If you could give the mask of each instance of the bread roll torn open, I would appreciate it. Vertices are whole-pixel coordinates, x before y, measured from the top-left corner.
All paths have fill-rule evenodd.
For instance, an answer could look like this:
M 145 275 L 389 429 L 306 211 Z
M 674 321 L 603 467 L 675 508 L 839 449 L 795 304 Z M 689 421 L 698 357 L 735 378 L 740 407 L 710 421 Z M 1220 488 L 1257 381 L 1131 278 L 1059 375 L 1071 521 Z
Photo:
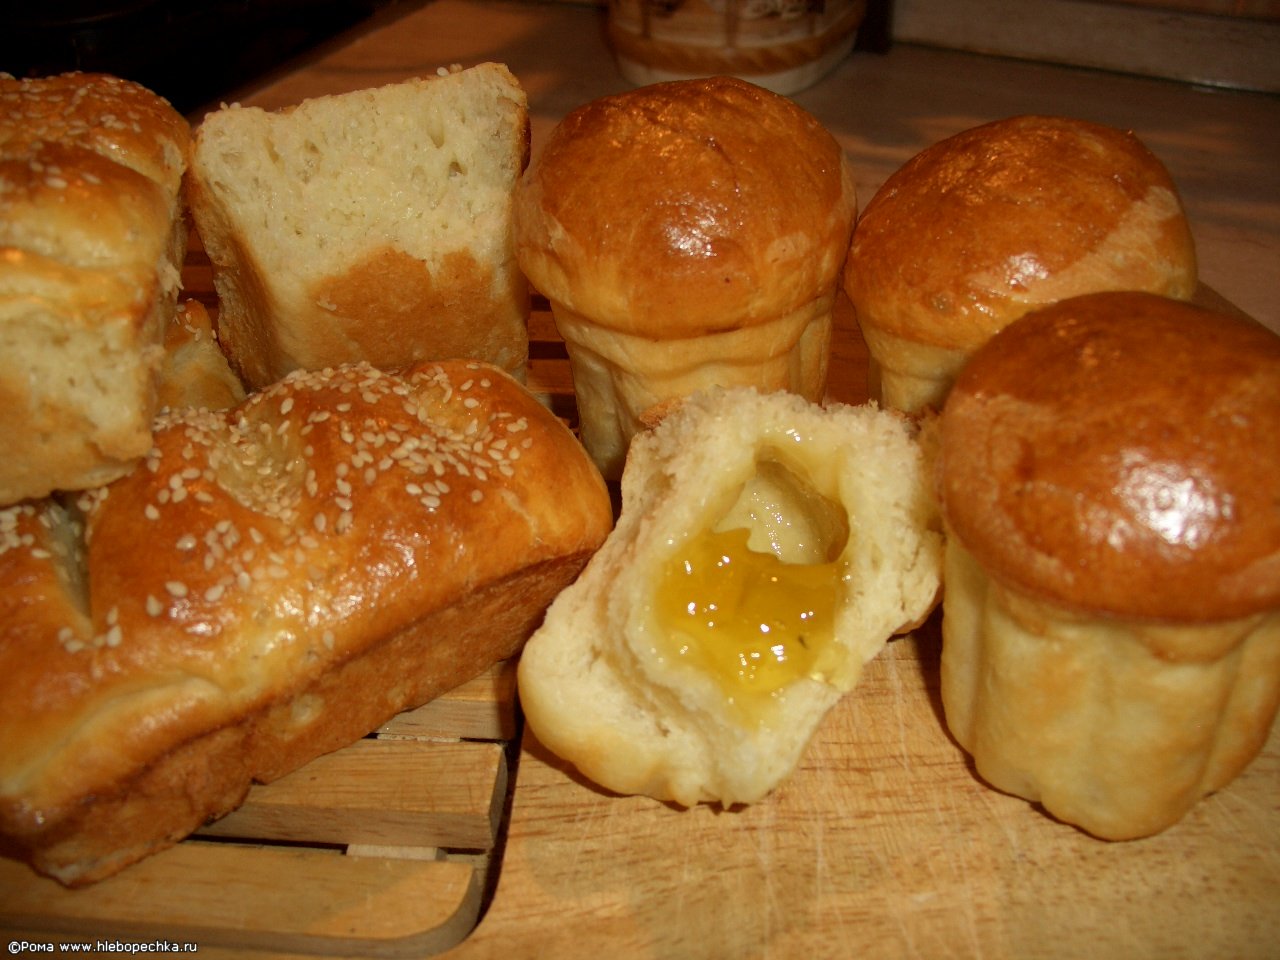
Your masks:
M 858 681 L 862 668 L 892 635 L 916 626 L 933 607 L 938 590 L 942 541 L 921 445 L 910 419 L 872 406 L 820 406 L 790 394 L 718 388 L 696 394 L 633 443 L 622 479 L 622 508 L 616 528 L 575 584 L 561 594 L 524 651 L 519 672 L 521 699 L 529 726 L 541 743 L 607 790 L 690 805 L 709 801 L 728 806 L 762 800 L 792 771 L 824 715 Z

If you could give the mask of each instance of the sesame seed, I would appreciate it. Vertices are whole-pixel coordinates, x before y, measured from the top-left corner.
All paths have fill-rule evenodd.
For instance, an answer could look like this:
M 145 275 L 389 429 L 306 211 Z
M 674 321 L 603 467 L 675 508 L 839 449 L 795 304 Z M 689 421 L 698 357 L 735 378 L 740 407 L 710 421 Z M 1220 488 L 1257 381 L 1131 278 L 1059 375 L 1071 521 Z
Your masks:
M 191 567 L 170 565 L 169 578 L 157 577 L 149 593 L 142 590 L 143 608 L 151 618 L 164 617 L 175 601 L 195 595 L 214 605 L 236 591 L 260 595 L 259 579 L 290 580 L 300 591 L 326 589 L 332 580 L 331 538 L 351 533 L 375 502 L 401 513 L 439 511 L 450 495 L 480 504 L 488 493 L 481 486 L 515 476 L 514 463 L 532 443 L 527 419 L 499 411 L 460 417 L 460 410 L 483 411 L 477 390 L 494 386 L 481 372 L 458 387 L 440 367 L 425 367 L 403 379 L 355 365 L 324 373 L 292 375 L 240 405 L 234 414 L 206 411 L 165 411 L 157 422 L 156 441 L 145 462 L 156 478 L 142 511 L 149 520 L 162 522 L 161 540 L 189 556 Z M 165 505 L 191 499 L 210 504 L 224 503 L 231 496 L 236 505 L 212 525 L 203 511 L 181 515 L 202 524 L 183 531 Z M 118 609 L 109 611 L 97 637 L 81 639 L 69 632 L 62 645 L 109 647 L 126 643 Z M 0 553 L 23 540 L 14 511 L 0 511 Z M 106 501 L 105 490 L 76 496 L 88 517 Z M 51 556 L 47 547 L 30 543 L 37 556 Z M 335 635 L 326 629 L 321 638 L 331 650 Z M 462 489 L 450 490 L 457 477 L 470 478 Z M 451 404 L 451 411 L 438 418 L 440 407 Z M 332 462 L 321 467 L 317 454 Z M 58 552 L 69 553 L 58 538 Z

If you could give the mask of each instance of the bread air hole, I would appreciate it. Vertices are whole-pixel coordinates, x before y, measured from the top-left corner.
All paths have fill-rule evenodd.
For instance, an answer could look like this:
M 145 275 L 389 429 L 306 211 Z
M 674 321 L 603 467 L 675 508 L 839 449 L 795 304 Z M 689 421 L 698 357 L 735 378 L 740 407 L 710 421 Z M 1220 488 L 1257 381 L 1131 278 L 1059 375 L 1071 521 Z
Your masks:
M 850 535 L 846 511 L 808 482 L 801 466 L 790 466 L 768 449 L 757 458 L 756 468 L 727 510 L 711 527 L 682 541 L 663 565 L 654 605 L 660 656 L 712 676 L 729 702 L 758 720 L 780 691 L 801 678 L 825 679 L 841 660 L 833 635 L 845 566 L 841 558 Z

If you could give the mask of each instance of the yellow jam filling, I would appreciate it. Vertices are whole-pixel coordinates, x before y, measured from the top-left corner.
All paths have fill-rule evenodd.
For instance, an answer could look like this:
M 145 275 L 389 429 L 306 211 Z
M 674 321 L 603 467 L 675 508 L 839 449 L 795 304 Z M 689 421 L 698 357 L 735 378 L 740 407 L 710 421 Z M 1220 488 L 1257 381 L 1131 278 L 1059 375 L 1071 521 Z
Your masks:
M 706 531 L 687 540 L 672 556 L 663 572 L 653 608 L 668 653 L 715 678 L 730 701 L 749 708 L 800 678 L 826 676 L 838 654 L 834 642 L 834 619 L 843 564 L 838 561 L 787 564 L 772 553 L 753 550 L 747 544 L 752 532 L 745 528 Z

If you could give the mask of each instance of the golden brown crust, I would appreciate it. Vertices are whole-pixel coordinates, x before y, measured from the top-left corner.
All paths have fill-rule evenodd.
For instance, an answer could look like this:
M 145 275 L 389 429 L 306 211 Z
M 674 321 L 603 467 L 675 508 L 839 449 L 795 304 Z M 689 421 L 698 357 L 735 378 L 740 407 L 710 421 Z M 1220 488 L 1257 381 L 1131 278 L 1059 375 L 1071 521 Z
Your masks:
M 1280 455 L 1280 337 L 1260 326 L 1170 299 L 1139 293 L 1104 293 L 1075 298 L 1025 315 L 976 352 L 957 381 L 943 412 L 940 481 L 944 512 L 954 533 L 992 578 L 1071 609 L 1109 616 L 1199 623 L 1245 616 L 1280 607 L 1280 504 L 1275 495 Z
M 1105 290 L 1141 290 L 1186 300 L 1195 292 L 1197 268 L 1192 238 L 1172 180 L 1158 160 L 1131 134 L 1069 117 L 1021 116 L 983 125 L 946 139 L 919 153 L 887 180 L 862 213 L 851 244 L 843 280 L 871 354 L 869 379 L 875 399 L 906 412 L 939 409 L 967 356 L 989 336 L 1030 309 L 1068 297 Z
M 856 202 L 852 176 L 839 144 L 816 120 L 787 99 L 735 78 L 720 77 L 650 85 L 596 100 L 573 111 L 557 126 L 519 185 L 516 210 L 517 256 L 531 283 L 547 297 L 609 329 L 659 339 L 680 339 L 762 323 L 796 310 L 835 284 L 846 253 Z
M 107 488 L 82 495 L 70 510 L 48 500 L 0 513 L 0 678 L 0 838 L 67 883 L 92 880 L 173 841 L 238 802 L 251 780 L 278 776 L 309 758 L 358 738 L 399 710 L 431 698 L 518 648 L 545 607 L 605 537 L 613 519 L 606 488 L 572 434 L 509 376 L 488 365 L 452 362 L 387 375 L 363 364 L 289 378 L 226 412 L 195 411 L 163 418 L 144 466 Z
M 978 126 L 937 143 L 916 155 L 887 180 L 862 212 L 850 249 L 843 283 L 862 321 L 910 341 L 951 349 L 970 350 L 1032 306 L 1101 290 L 1140 290 L 1185 299 L 1195 293 L 1196 267 L 1193 242 L 1173 181 L 1159 160 L 1131 133 L 1066 117 L 1020 116 Z
M 187 121 L 162 98 L 136 83 L 106 74 L 76 72 L 41 78 L 16 79 L 0 73 L 0 153 L 20 154 L 48 142 L 68 143 L 128 168 L 157 183 L 168 195 L 176 195 L 188 161 L 190 133 Z

